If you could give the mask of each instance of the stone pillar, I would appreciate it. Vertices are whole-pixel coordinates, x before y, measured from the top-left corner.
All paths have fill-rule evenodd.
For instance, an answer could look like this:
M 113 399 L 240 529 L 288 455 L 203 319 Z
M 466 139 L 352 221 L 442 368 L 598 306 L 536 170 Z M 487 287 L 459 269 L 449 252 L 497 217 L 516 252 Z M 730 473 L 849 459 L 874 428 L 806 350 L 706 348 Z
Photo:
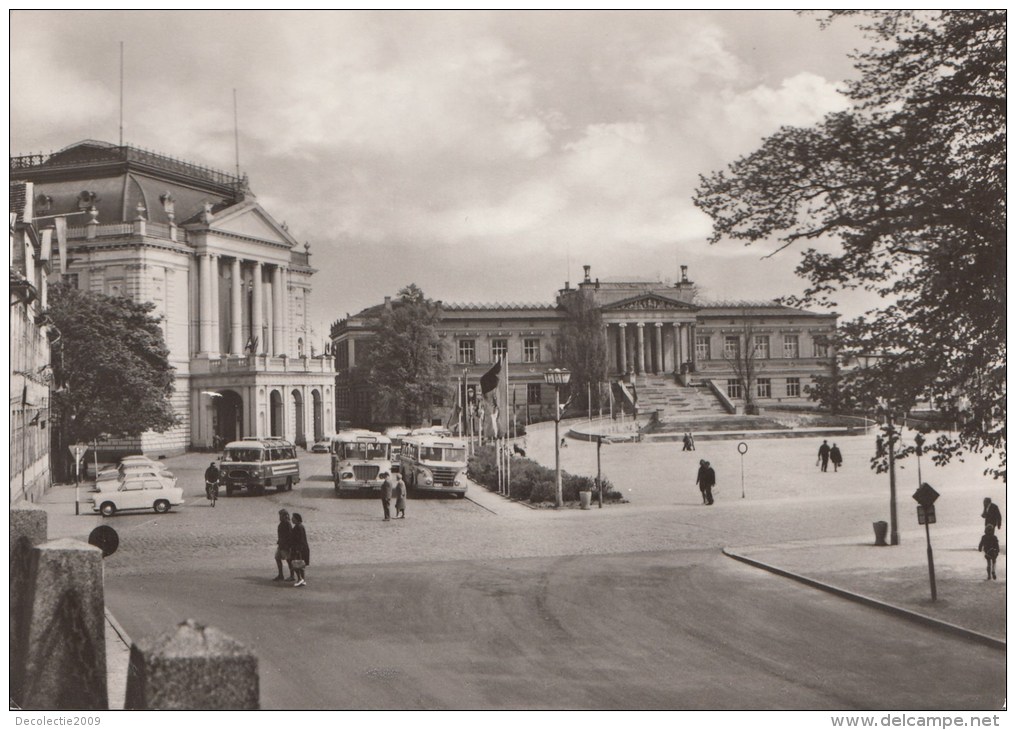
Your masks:
M 263 302 L 262 265 L 261 261 L 255 261 L 253 269 L 253 311 L 252 315 L 253 329 L 252 335 L 258 338 L 258 343 L 254 354 L 259 354 L 264 351 Z
M 628 373 L 628 334 L 627 325 L 623 322 L 618 325 L 618 339 L 621 340 L 621 375 Z
M 272 272 L 272 301 L 273 355 L 281 355 L 285 350 L 283 346 L 283 281 L 282 270 L 280 266 L 275 266 Z
M 131 710 L 259 710 L 259 684 L 258 661 L 253 652 L 216 628 L 202 626 L 191 619 L 178 625 L 176 630 L 153 639 L 135 641 L 131 649 L 125 709 Z
M 209 274 L 211 309 L 211 338 L 210 355 L 217 357 L 221 352 L 221 343 L 220 320 L 221 310 L 219 294 L 219 280 L 220 276 L 219 263 L 220 257 L 212 253 L 209 257 Z
M 231 264 L 231 311 L 230 326 L 231 330 L 230 347 L 230 354 L 239 355 L 243 353 L 244 342 L 242 336 L 243 321 L 242 316 L 243 282 L 240 258 L 234 258 Z
M 28 503 L 20 503 L 11 507 L 9 515 L 9 633 L 10 699 L 21 707 L 23 700 L 24 671 L 27 648 L 27 621 L 31 558 L 33 547 L 47 540 L 47 511 Z
M 692 370 L 697 372 L 698 366 L 696 340 L 696 332 L 697 328 L 695 324 L 688 325 L 689 353 L 692 364 Z
M 663 323 L 657 321 L 654 325 L 655 331 L 655 361 L 654 365 L 656 374 L 663 374 L 664 370 L 663 343 L 662 333 Z
M 199 352 L 206 355 L 211 351 L 211 336 L 210 258 L 209 254 L 201 254 L 198 256 L 199 270 Z
M 681 341 L 682 331 L 680 323 L 674 321 L 673 326 L 673 348 L 674 372 L 679 374 L 682 361 L 682 352 Z
M 28 710 L 108 710 L 102 553 L 99 548 L 72 539 L 59 539 L 39 545 L 32 550 L 30 566 L 30 594 L 26 615 L 26 644 L 22 708 Z
M 644 323 L 640 322 L 636 324 L 637 330 L 637 355 L 636 370 L 637 374 L 645 374 L 645 348 L 644 327 Z

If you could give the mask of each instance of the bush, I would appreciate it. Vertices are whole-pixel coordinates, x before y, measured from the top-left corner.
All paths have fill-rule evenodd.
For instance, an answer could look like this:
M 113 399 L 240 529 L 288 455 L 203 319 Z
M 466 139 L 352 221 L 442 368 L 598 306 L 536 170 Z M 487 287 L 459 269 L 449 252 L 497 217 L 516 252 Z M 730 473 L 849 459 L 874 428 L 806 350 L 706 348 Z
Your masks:
M 556 501 L 556 476 L 554 470 L 541 465 L 530 459 L 513 456 L 511 462 L 511 498 L 536 503 Z M 485 446 L 479 448 L 469 460 L 468 475 L 473 481 L 492 491 L 497 491 L 498 485 L 495 447 Z M 578 502 L 580 491 L 593 491 L 595 500 L 595 478 L 570 474 L 562 471 L 562 497 L 564 502 Z M 609 480 L 604 480 L 604 501 L 622 501 L 622 495 L 614 489 Z

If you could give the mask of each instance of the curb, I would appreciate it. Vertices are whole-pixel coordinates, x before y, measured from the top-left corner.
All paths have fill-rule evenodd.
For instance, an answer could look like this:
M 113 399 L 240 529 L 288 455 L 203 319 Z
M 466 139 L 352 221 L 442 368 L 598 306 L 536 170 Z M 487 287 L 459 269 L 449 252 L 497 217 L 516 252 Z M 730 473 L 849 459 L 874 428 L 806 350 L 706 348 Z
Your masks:
M 935 628 L 966 638 L 996 649 L 1006 650 L 1006 641 L 937 619 L 866 596 L 859 594 L 773 566 L 731 551 L 723 547 L 722 552 L 729 557 L 747 564 L 853 601 Z

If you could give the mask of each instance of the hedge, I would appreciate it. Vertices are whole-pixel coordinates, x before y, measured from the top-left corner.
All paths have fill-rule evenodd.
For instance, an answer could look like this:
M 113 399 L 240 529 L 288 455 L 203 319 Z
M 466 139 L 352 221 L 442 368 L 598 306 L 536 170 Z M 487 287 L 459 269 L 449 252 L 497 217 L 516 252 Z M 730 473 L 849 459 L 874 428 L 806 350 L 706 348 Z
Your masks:
M 511 498 L 535 503 L 556 501 L 556 475 L 554 470 L 539 464 L 532 460 L 511 455 Z M 482 446 L 468 460 L 468 475 L 470 479 L 492 491 L 498 491 L 497 469 L 494 446 Z M 580 491 L 590 491 L 595 493 L 595 478 L 573 475 L 562 471 L 562 497 L 565 502 L 578 502 Z M 622 495 L 614 489 L 609 480 L 604 480 L 604 501 L 622 501 Z

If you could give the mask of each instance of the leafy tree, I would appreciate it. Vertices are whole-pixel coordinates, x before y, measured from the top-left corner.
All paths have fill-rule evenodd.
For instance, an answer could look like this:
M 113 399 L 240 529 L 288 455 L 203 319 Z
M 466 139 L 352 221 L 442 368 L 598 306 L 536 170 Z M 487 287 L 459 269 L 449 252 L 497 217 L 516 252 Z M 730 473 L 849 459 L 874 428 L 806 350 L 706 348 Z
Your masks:
M 373 322 L 374 333 L 365 358 L 373 421 L 395 420 L 391 415 L 396 414 L 405 426 L 420 422 L 425 416 L 429 421 L 435 402 L 446 397 L 447 383 L 446 365 L 442 353 L 442 343 L 437 334 L 436 324 L 441 315 L 439 306 L 426 298 L 422 290 L 413 283 L 398 292 L 398 299 L 389 307 L 383 308 Z
M 855 56 L 859 76 L 845 91 L 853 106 L 809 128 L 783 128 L 764 141 L 759 149 L 723 170 L 701 178 L 694 202 L 713 218 L 713 243 L 727 237 L 747 242 L 779 241 L 777 251 L 810 240 L 796 271 L 810 282 L 803 297 L 787 299 L 792 304 L 836 305 L 832 295 L 839 290 L 862 288 L 880 296 L 882 304 L 843 326 L 832 342 L 841 355 L 880 354 L 876 366 L 841 372 L 838 385 L 845 404 L 860 405 L 869 395 L 881 398 L 900 413 L 924 399 L 960 425 L 957 439 L 942 437 L 932 448 L 941 462 L 967 449 L 1000 461 L 990 472 L 1004 479 L 1006 458 L 1005 391 L 1006 11 L 873 11 L 862 15 L 872 48 Z M 847 13 L 833 13 L 825 22 Z
M 756 385 L 759 372 L 763 369 L 761 354 L 756 346 L 755 341 L 756 332 L 755 327 L 747 311 L 743 311 L 740 317 L 740 326 L 736 335 L 738 339 L 738 345 L 734 353 L 728 353 L 725 347 L 723 354 L 724 359 L 732 369 L 740 384 L 745 405 L 745 415 L 757 415 L 759 410 L 756 400 Z
M 174 388 L 174 369 L 170 364 L 159 318 L 152 315 L 154 304 L 137 302 L 123 297 L 110 297 L 56 284 L 50 291 L 48 316 L 59 335 L 53 343 L 52 352 L 57 389 L 53 392 L 51 405 L 59 436 L 62 443 L 88 442 L 101 437 L 134 437 L 147 430 L 165 431 L 178 423 L 170 401 Z
M 603 333 L 601 314 L 589 292 L 578 290 L 570 293 L 561 299 L 560 304 L 566 316 L 560 328 L 557 341 L 558 359 L 571 373 L 569 392 L 575 395 L 579 404 L 599 406 L 600 386 L 606 378 L 607 353 Z M 591 405 L 586 403 L 590 390 L 591 385 L 594 401 Z

